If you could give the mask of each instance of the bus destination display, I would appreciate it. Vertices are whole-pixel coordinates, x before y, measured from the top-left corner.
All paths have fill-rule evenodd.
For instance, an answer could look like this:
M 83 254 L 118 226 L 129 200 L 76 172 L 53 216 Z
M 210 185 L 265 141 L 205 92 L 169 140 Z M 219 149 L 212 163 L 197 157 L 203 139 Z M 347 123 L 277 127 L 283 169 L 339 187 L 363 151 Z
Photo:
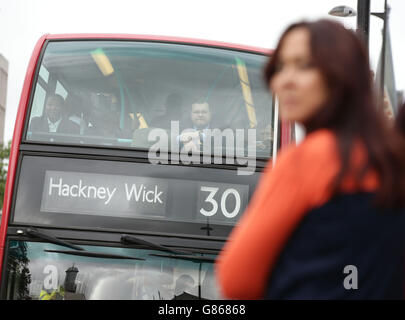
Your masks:
M 249 186 L 247 185 L 173 179 L 164 179 L 145 177 L 63 171 L 46 170 L 41 205 L 41 212 L 56 212 L 77 214 L 98 215 L 132 218 L 146 218 L 204 222 L 208 219 L 213 222 L 234 223 L 239 219 L 247 205 L 249 192 Z M 183 209 L 188 212 L 179 212 L 179 203 L 184 202 Z

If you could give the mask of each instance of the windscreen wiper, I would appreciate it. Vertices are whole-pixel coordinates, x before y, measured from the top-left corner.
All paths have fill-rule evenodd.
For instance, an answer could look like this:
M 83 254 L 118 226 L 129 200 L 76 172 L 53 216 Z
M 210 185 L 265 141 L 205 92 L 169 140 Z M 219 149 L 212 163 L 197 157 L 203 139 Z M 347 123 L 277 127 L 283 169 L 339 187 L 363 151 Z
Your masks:
M 148 241 L 132 236 L 128 235 L 127 235 L 122 235 L 121 238 L 121 243 L 126 244 L 134 244 L 147 246 L 147 247 L 158 250 L 168 252 L 175 254 L 186 254 L 187 252 L 179 250 L 171 249 L 165 246 L 164 246 Z
M 86 251 L 74 251 L 66 250 L 68 251 L 60 250 L 50 250 L 46 249 L 43 251 L 51 253 L 57 253 L 71 255 L 81 256 L 97 258 L 119 259 L 124 260 L 124 259 L 135 260 L 144 260 L 146 259 L 134 257 L 122 255 L 114 254 L 103 253 Z
M 31 237 L 36 238 L 47 241 L 48 242 L 62 246 L 68 247 L 72 249 L 83 251 L 85 249 L 81 247 L 73 244 L 67 241 L 59 239 L 53 235 L 46 233 L 42 231 L 38 231 L 36 228 L 30 227 L 23 230 L 19 230 L 18 229 L 17 234 L 21 235 L 25 235 Z
M 183 255 L 177 254 L 179 255 L 161 254 L 149 254 L 150 256 L 154 256 L 161 257 L 177 259 L 186 260 L 194 262 L 199 263 L 207 262 L 214 263 L 216 259 L 211 257 L 202 256 L 190 255 Z

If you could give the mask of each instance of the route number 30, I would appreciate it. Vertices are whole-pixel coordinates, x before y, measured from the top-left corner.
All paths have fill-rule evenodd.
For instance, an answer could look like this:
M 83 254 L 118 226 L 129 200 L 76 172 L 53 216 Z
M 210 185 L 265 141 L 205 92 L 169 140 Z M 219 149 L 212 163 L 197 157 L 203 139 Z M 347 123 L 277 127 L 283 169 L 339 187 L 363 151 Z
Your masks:
M 236 189 L 232 188 L 227 188 L 222 194 L 220 198 L 220 208 L 223 215 L 227 218 L 231 219 L 238 215 L 241 207 L 241 197 L 239 193 Z M 211 204 L 211 210 L 207 210 L 203 208 L 200 209 L 200 213 L 205 216 L 210 217 L 216 214 L 218 211 L 219 206 L 217 200 L 214 198 L 220 188 L 214 187 L 209 187 L 201 186 L 201 191 L 209 193 L 203 202 L 207 202 Z M 235 205 L 232 211 L 228 210 L 229 208 L 226 207 L 226 202 L 229 197 L 234 197 L 235 201 Z

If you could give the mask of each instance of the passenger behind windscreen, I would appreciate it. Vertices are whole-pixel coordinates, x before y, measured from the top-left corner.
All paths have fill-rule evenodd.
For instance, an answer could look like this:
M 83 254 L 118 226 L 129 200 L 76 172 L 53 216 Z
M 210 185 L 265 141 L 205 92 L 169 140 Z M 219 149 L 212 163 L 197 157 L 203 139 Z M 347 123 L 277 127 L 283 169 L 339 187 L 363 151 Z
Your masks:
M 190 117 L 192 124 L 192 128 L 187 129 L 183 130 L 179 137 L 179 141 L 183 150 L 187 152 L 194 151 L 200 151 L 205 136 L 204 129 L 211 129 L 211 111 L 208 102 L 202 101 L 198 101 L 193 103 L 191 107 Z
M 115 139 L 116 138 L 131 138 L 131 133 L 130 129 L 122 129 L 120 126 L 120 117 L 121 115 L 119 107 L 118 101 L 115 97 L 108 94 L 98 94 L 99 99 L 97 99 L 95 105 L 92 109 L 89 127 L 85 130 L 85 135 L 90 136 L 96 136 Z
M 64 114 L 65 101 L 61 95 L 56 94 L 47 98 L 43 115 L 39 117 L 35 117 L 31 119 L 30 127 L 30 131 L 35 132 L 63 133 L 66 134 L 80 134 L 80 127 L 75 123 L 67 118 Z
M 181 110 L 183 102 L 182 96 L 177 93 L 170 93 L 166 98 L 164 104 L 159 104 L 151 108 L 152 114 L 150 124 L 151 127 L 161 128 L 167 130 L 171 129 L 171 121 L 178 121 L 181 114 Z

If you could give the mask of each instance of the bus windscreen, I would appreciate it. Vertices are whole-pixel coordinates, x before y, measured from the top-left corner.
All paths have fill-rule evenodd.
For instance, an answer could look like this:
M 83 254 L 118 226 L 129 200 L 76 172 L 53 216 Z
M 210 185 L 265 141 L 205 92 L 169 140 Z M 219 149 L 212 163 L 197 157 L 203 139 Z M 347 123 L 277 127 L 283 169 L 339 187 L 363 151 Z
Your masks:
M 269 158 L 272 154 L 273 141 L 272 132 L 272 97 L 263 81 L 262 72 L 267 57 L 259 54 L 217 48 L 167 43 L 132 41 L 48 41 L 43 55 L 34 87 L 35 91 L 31 103 L 28 128 L 25 137 L 27 142 L 44 142 L 54 144 L 65 144 L 128 148 L 147 150 L 169 151 L 175 153 L 201 152 L 210 155 L 220 156 Z

